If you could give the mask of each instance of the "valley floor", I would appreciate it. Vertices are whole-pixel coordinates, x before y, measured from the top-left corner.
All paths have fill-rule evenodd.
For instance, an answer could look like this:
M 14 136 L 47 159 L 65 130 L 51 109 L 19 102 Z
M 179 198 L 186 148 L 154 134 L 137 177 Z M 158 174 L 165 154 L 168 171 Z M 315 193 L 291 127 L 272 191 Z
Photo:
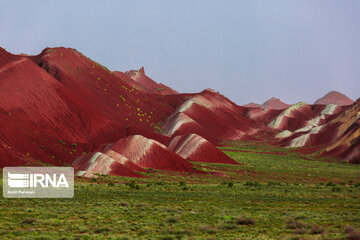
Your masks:
M 204 171 L 204 174 L 188 174 L 159 171 L 150 169 L 143 179 L 135 179 L 111 176 L 101 176 L 93 179 L 77 178 L 75 186 L 75 197 L 71 199 L 10 199 L 0 198 L 0 239 L 360 239 L 360 166 L 315 159 L 310 156 L 305 159 L 300 155 L 287 149 L 254 145 L 244 142 L 222 148 L 224 152 L 237 161 L 240 165 L 194 163 L 197 169 Z

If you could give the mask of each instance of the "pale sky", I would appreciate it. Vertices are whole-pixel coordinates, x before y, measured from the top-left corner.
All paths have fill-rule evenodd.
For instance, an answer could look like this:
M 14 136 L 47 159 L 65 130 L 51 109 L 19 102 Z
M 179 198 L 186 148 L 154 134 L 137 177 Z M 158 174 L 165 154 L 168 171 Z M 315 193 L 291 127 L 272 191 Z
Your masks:
M 181 92 L 198 92 L 206 88 L 213 88 L 237 103 L 244 104 L 251 101 L 261 103 L 274 96 L 288 103 L 303 101 L 311 103 L 331 90 L 340 91 L 354 100 L 360 96 L 360 2 L 356 0 L 180 0 L 156 0 L 98 1 L 94 0 L 30 1 L 0 0 L 0 45 L 13 53 L 39 54 L 45 47 L 63 46 L 75 48 L 87 56 L 113 70 L 126 71 L 144 66 L 148 76 Z

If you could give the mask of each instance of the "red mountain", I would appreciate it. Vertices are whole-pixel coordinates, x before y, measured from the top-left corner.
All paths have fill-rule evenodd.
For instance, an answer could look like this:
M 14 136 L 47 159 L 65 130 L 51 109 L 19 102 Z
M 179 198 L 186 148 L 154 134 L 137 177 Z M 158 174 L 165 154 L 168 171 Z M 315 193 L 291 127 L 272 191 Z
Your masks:
M 280 99 L 273 97 L 266 101 L 262 104 L 257 104 L 252 102 L 248 104 L 244 105 L 243 106 L 243 107 L 250 108 L 261 108 L 266 109 L 281 110 L 285 109 L 291 106 L 291 105 L 285 103 L 280 100 Z
M 350 105 L 355 102 L 354 101 L 345 95 L 339 92 L 335 91 L 331 91 L 321 98 L 314 102 L 316 103 L 313 104 L 320 104 L 324 105 L 331 104 L 336 104 L 340 106 Z
M 264 108 L 271 109 L 275 109 L 280 110 L 285 109 L 291 106 L 291 105 L 285 103 L 280 100 L 280 99 L 274 97 L 272 98 L 271 98 L 263 103 L 262 106 Z
M 358 143 L 359 128 L 358 119 L 359 103 L 344 107 L 333 105 L 312 105 L 301 103 L 290 106 L 275 98 L 268 100 L 259 108 L 239 106 L 217 92 L 209 89 L 193 94 L 180 94 L 165 85 L 158 84 L 147 76 L 143 67 L 138 71 L 112 72 L 72 48 L 47 48 L 37 56 L 14 55 L 0 48 L 0 123 L 2 127 L 0 131 L 0 167 L 11 166 L 48 164 L 57 165 L 71 164 L 79 171 L 79 175 L 90 176 L 95 173 L 140 177 L 146 168 L 150 168 L 173 171 L 195 172 L 190 161 L 237 164 L 215 147 L 227 140 L 259 140 L 287 147 L 301 147 L 314 146 L 325 149 L 322 154 L 334 156 L 352 162 L 358 162 L 360 145 Z M 340 99 L 336 93 L 325 99 Z
M 160 94 L 165 95 L 174 94 L 178 94 L 178 92 L 174 90 L 169 87 L 164 85 L 161 83 L 159 84 L 152 80 L 152 79 L 145 75 L 145 71 L 143 66 L 138 71 L 134 70 L 132 70 L 125 72 L 125 75 L 129 76 L 132 80 L 128 80 L 128 84 L 134 87 L 136 87 L 140 90 L 150 93 Z M 121 74 L 117 73 L 119 77 L 119 75 Z

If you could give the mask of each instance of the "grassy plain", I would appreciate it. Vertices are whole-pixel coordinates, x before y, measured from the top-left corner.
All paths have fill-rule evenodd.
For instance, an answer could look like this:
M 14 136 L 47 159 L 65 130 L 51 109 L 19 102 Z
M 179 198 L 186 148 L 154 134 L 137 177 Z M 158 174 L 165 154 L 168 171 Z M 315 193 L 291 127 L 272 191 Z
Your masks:
M 92 179 L 77 178 L 75 186 L 75 197 L 71 199 L 10 199 L 0 198 L 0 239 L 360 239 L 360 166 L 334 162 L 309 156 L 304 160 L 303 156 L 285 149 L 268 146 L 259 146 L 242 143 L 221 148 L 229 156 L 239 162 L 239 165 L 194 163 L 197 169 L 203 170 L 205 174 L 189 174 L 150 170 L 145 174 L 143 179 L 133 179 L 124 177 L 102 176 Z

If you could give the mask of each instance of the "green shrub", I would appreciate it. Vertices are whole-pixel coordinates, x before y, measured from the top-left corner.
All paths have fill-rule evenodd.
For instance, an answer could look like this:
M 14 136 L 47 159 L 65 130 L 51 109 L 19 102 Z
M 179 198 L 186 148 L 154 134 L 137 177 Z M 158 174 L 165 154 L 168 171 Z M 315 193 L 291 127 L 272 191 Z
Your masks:
M 140 185 L 139 184 L 135 184 L 137 183 L 133 180 L 132 181 L 125 184 L 126 185 L 132 189 L 140 189 Z
M 248 181 L 243 185 L 248 186 L 254 186 L 257 187 L 262 185 L 258 182 L 256 181 L 254 182 Z
M 331 191 L 334 192 L 340 192 L 341 190 L 341 188 L 336 186 L 332 187 Z
M 336 186 L 336 184 L 334 182 L 330 181 L 325 185 L 328 186 Z
M 165 221 L 171 224 L 176 223 L 178 222 L 178 218 L 173 217 L 169 217 L 165 219 Z
M 305 227 L 306 225 L 303 223 L 299 221 L 294 220 L 291 220 L 287 221 L 287 228 L 290 229 L 300 229 Z

